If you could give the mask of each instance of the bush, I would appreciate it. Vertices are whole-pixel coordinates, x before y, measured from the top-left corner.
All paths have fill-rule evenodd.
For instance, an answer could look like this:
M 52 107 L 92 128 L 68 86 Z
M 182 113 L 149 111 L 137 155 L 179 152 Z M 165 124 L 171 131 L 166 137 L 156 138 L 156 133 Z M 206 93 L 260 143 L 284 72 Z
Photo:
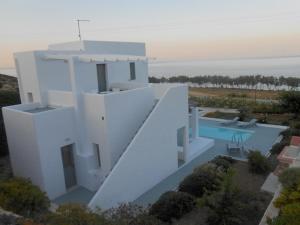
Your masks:
M 285 146 L 289 145 L 289 142 L 285 141 L 280 141 L 282 142 L 277 143 L 274 145 L 273 145 L 271 150 L 269 151 L 273 154 L 280 154 L 280 153 L 283 149 Z
M 300 110 L 300 92 L 296 91 L 285 91 L 287 92 L 283 92 L 280 96 L 280 104 L 283 110 L 286 110 L 287 112 L 291 112 L 295 114 L 295 117 L 298 117 Z
M 211 159 L 211 163 L 213 163 L 214 164 L 224 172 L 226 172 L 230 167 L 231 169 L 231 167 L 234 162 L 234 160 L 232 158 L 224 156 L 219 156 L 215 157 L 212 161 Z
M 39 215 L 47 211 L 50 205 L 50 202 L 48 198 L 45 193 L 41 191 L 38 187 L 32 184 L 31 181 L 21 178 L 12 178 L 0 184 L 0 206 L 7 210 L 8 210 L 26 217 L 34 217 Z
M 78 204 L 68 203 L 70 204 L 64 204 L 59 206 L 55 213 L 51 214 L 49 218 L 48 219 L 47 224 L 54 225 L 84 225 L 82 224 L 91 225 L 107 225 L 108 223 L 104 217 L 105 216 L 99 215 L 101 214 L 94 213 L 86 207 L 82 205 Z
M 170 191 L 163 194 L 156 203 L 153 204 L 149 211 L 150 215 L 154 215 L 155 216 L 159 219 L 165 222 L 170 222 L 174 219 L 178 219 L 195 208 L 196 204 L 194 197 L 186 193 Z
M 224 173 L 215 165 L 210 163 L 208 163 L 194 170 L 192 174 L 188 176 L 180 183 L 179 187 L 179 191 L 185 192 L 190 194 L 196 197 L 201 197 L 206 193 L 212 192 L 218 190 L 220 187 L 222 183 Z
M 289 169 L 284 170 L 282 174 L 279 176 L 279 180 L 282 184 L 284 188 L 296 188 L 299 183 L 300 185 L 300 168 L 287 168 Z
M 240 121 L 245 121 L 245 120 L 247 117 L 249 113 L 249 109 L 247 107 L 243 107 L 239 109 L 239 113 L 240 112 L 238 116 L 239 116 Z
M 300 122 L 298 122 L 294 124 L 294 128 L 300 130 Z
M 250 171 L 254 173 L 261 174 L 265 174 L 270 171 L 270 165 L 266 157 L 261 154 L 260 151 L 250 151 L 250 153 L 248 155 L 248 163 Z
M 284 187 L 278 198 L 274 201 L 274 206 L 281 209 L 280 210 L 279 216 L 272 220 L 268 221 L 268 224 L 273 225 L 298 225 L 300 220 L 300 184 L 298 181 L 298 185 L 291 187 L 293 188 L 288 188 Z
M 295 203 L 284 206 L 281 210 L 280 215 L 273 219 L 268 221 L 268 224 L 271 225 L 299 225 L 300 217 L 300 203 Z
M 143 208 L 143 207 L 132 204 L 120 204 L 118 207 L 109 209 L 110 210 L 105 211 L 104 216 L 109 220 L 111 224 L 116 225 L 162 225 L 163 223 L 153 215 L 149 215 L 146 209 Z
M 288 128 L 290 129 L 287 129 L 281 132 L 280 134 L 285 138 L 287 138 L 291 136 L 299 136 L 300 134 L 300 129 L 292 128 Z

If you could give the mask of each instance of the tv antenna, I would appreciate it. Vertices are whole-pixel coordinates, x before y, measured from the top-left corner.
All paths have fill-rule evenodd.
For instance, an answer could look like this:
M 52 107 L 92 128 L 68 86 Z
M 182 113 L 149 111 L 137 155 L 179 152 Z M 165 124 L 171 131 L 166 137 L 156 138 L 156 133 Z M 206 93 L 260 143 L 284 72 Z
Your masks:
M 77 19 L 76 22 L 77 20 L 78 30 L 78 35 L 80 42 L 82 39 L 80 27 L 80 22 L 90 22 L 90 20 L 82 19 Z

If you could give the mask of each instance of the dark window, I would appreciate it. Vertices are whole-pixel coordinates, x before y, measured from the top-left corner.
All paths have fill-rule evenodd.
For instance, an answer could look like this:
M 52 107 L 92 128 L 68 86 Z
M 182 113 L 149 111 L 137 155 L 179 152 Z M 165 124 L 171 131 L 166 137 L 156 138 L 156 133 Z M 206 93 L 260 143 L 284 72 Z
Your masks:
M 100 153 L 100 149 L 98 144 L 93 144 L 94 148 L 94 154 L 95 154 L 97 159 L 98 167 L 101 168 L 101 162 Z
M 132 62 L 130 64 L 130 80 L 135 80 L 136 78 L 135 64 L 136 63 Z

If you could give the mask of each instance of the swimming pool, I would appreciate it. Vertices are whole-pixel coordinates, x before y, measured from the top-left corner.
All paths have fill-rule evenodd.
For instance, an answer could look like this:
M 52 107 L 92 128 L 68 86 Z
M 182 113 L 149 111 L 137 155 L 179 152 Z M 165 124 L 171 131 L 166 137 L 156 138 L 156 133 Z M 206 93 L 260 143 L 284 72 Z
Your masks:
M 251 137 L 254 132 L 255 131 L 251 131 L 242 129 L 229 128 L 225 127 L 212 126 L 200 125 L 199 128 L 199 136 L 207 137 L 212 138 L 230 141 L 232 141 L 233 136 L 236 136 L 236 138 L 242 138 L 242 141 L 246 141 L 247 139 Z

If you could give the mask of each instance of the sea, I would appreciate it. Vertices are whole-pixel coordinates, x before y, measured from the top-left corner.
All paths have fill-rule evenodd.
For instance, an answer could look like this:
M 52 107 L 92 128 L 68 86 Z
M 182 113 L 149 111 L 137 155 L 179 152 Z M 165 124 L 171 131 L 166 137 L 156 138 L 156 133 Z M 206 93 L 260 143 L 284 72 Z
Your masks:
M 300 77 L 300 56 L 295 57 L 289 57 L 267 58 L 256 58 L 238 59 L 216 60 L 190 60 L 186 61 L 182 60 L 172 61 L 151 61 L 149 64 L 149 75 L 156 77 L 168 77 L 182 75 L 189 76 L 214 75 L 221 75 L 234 77 L 246 75 L 256 75 L 271 76 Z
M 149 76 L 161 77 L 163 76 L 168 77 L 182 75 L 190 76 L 213 75 L 220 75 L 236 77 L 236 76 L 251 75 L 277 76 L 294 77 L 300 77 L 300 56 L 296 56 L 292 57 L 264 58 L 231 59 L 221 60 L 149 60 Z M 0 68 L 0 74 L 6 74 L 12 76 L 16 76 L 16 72 L 14 68 Z

